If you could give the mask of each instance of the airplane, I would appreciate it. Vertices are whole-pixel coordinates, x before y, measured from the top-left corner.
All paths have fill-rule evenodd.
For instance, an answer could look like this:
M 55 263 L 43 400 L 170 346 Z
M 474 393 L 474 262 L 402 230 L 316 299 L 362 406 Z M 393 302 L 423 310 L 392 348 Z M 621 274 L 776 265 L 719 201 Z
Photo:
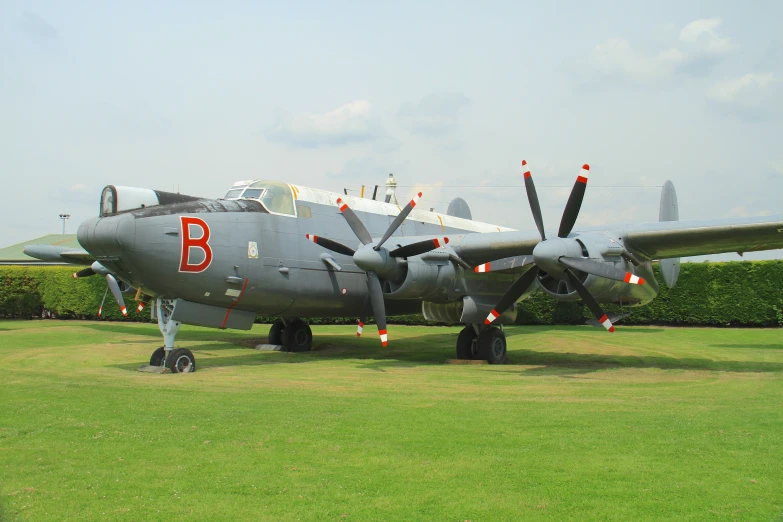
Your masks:
M 652 260 L 659 260 L 663 281 L 672 288 L 678 279 L 680 257 L 727 252 L 746 252 L 783 248 L 783 216 L 680 221 L 675 186 L 668 180 L 661 191 L 659 222 L 579 231 L 574 230 L 591 169 L 586 163 L 574 183 L 557 231 L 545 229 L 531 170 L 522 161 L 523 180 L 537 230 L 525 232 L 472 220 L 469 213 L 442 214 L 419 208 L 420 192 L 404 206 L 276 181 L 256 180 L 237 182 L 221 198 L 208 199 L 141 188 L 109 185 L 102 190 L 99 216 L 81 223 L 76 236 L 83 250 L 30 246 L 24 252 L 40 259 L 90 265 L 73 276 L 103 275 L 119 306 L 125 311 L 123 289 L 111 279 L 120 278 L 127 290 L 135 288 L 142 305 L 152 299 L 152 319 L 157 321 L 165 344 L 150 357 L 150 364 L 179 374 L 195 371 L 196 361 L 192 351 L 174 345 L 181 324 L 249 330 L 258 314 L 278 317 L 269 330 L 269 342 L 293 353 L 312 349 L 312 332 L 304 318 L 358 316 L 357 335 L 362 335 L 365 319 L 373 314 L 383 347 L 388 345 L 387 315 L 422 313 L 428 321 L 466 324 L 456 339 L 456 357 L 503 364 L 507 352 L 503 324 L 514 324 L 518 303 L 538 290 L 562 301 L 582 300 L 594 316 L 593 324 L 614 332 L 614 321 L 601 309 L 602 302 L 641 307 L 655 298 L 660 290 L 653 274 Z

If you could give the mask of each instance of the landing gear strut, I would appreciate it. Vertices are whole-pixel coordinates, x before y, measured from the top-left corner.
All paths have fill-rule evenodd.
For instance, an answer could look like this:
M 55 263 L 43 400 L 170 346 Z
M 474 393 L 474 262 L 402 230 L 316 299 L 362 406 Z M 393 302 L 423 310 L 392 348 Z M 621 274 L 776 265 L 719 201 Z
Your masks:
M 150 366 L 164 366 L 174 373 L 188 373 L 196 370 L 195 357 L 189 349 L 174 349 L 175 338 L 182 323 L 171 319 L 176 300 L 156 299 L 153 305 L 153 314 L 157 319 L 159 328 L 164 339 L 164 346 L 155 350 L 150 359 Z
M 458 359 L 475 360 L 485 360 L 490 364 L 504 364 L 506 356 L 506 341 L 504 332 L 500 328 L 494 327 L 490 327 L 479 331 L 478 325 L 467 325 L 460 333 L 458 337 L 456 350 Z

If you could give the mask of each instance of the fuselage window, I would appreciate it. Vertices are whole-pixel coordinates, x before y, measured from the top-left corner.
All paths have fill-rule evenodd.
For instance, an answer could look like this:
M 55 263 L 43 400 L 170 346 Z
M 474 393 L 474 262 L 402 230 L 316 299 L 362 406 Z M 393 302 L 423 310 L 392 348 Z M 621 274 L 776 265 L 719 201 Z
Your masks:
M 236 189 L 232 189 L 227 192 L 223 198 L 224 199 L 234 199 L 239 198 L 241 193 L 242 193 L 243 188 L 240 188 Z
M 265 189 L 261 189 L 247 188 L 242 195 L 243 200 L 244 199 L 258 199 L 261 195 L 264 190 Z

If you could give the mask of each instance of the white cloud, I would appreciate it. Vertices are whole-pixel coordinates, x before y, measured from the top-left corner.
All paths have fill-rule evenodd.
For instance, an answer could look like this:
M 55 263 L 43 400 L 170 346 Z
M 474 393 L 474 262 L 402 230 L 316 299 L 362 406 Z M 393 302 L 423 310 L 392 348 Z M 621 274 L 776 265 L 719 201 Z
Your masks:
M 637 50 L 633 49 L 629 41 L 617 38 L 612 38 L 605 43 L 597 45 L 593 54 L 594 63 L 604 74 L 621 73 L 639 79 L 667 76 L 673 74 L 677 67 L 684 61 L 685 57 L 682 52 L 676 49 L 669 49 L 661 52 L 654 56 L 647 56 Z
M 718 82 L 709 90 L 707 96 L 710 101 L 721 106 L 747 110 L 755 110 L 762 109 L 770 105 L 770 101 L 779 97 L 783 94 L 783 78 L 771 73 L 759 74 L 750 73 L 741 77 Z
M 729 38 L 723 37 L 717 32 L 723 21 L 718 18 L 710 18 L 708 19 L 699 19 L 689 23 L 680 31 L 680 42 L 698 52 L 721 55 L 727 54 L 733 50 L 733 43 Z
M 678 41 L 671 47 L 652 53 L 641 51 L 633 47 L 629 41 L 621 38 L 611 38 L 607 41 L 596 46 L 592 55 L 592 65 L 602 73 L 625 76 L 638 80 L 647 80 L 665 78 L 681 73 L 698 73 L 708 68 L 733 50 L 733 44 L 730 39 L 720 35 L 719 31 L 722 21 L 717 18 L 695 20 L 686 25 L 680 32 Z
M 446 135 L 456 129 L 462 109 L 470 105 L 470 99 L 459 93 L 441 93 L 428 95 L 417 102 L 403 103 L 398 113 L 398 117 L 402 125 L 412 132 L 428 136 L 438 137 Z
M 370 103 L 365 100 L 358 100 L 346 104 L 325 113 L 309 113 L 293 115 L 283 112 L 278 113 L 276 120 L 272 128 L 265 133 L 267 139 L 295 146 L 304 147 L 335 146 L 372 141 L 383 134 L 380 122 L 374 114 Z

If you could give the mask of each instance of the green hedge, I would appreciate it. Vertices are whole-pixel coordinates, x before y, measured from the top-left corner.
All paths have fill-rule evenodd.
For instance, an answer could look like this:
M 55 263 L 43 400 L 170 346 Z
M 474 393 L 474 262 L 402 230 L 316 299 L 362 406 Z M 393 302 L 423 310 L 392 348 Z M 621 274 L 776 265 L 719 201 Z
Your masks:
M 677 285 L 671 290 L 660 282 L 660 292 L 657 298 L 647 305 L 639 307 L 622 309 L 613 305 L 603 306 L 607 313 L 631 312 L 629 316 L 622 320 L 622 324 L 636 324 L 706 326 L 768 326 L 783 325 L 783 261 L 749 261 L 745 262 L 711 263 L 683 263 Z M 557 301 L 540 292 L 521 303 L 516 324 L 583 324 L 585 320 L 591 317 L 589 311 L 579 302 L 566 303 Z M 662 281 L 656 264 L 655 268 L 656 280 Z
M 661 284 L 660 295 L 647 306 L 623 310 L 632 313 L 621 322 L 628 324 L 711 326 L 766 326 L 783 325 L 783 260 L 721 263 L 683 263 L 677 286 L 671 290 Z M 0 266 L 0 317 L 30 318 L 34 317 L 95 318 L 106 288 L 105 278 L 97 276 L 76 280 L 71 279 L 73 267 L 20 267 Z M 540 292 L 521 304 L 516 324 L 583 324 L 590 314 L 581 303 L 562 303 Z M 109 294 L 104 307 L 104 319 L 122 319 L 118 306 Z M 129 310 L 129 320 L 149 320 L 150 306 L 141 314 L 136 313 L 132 294 L 125 297 Z M 388 318 L 396 324 L 426 324 L 420 314 Z M 340 318 L 313 318 L 311 324 L 336 324 L 355 323 L 356 317 Z M 622 312 L 618 306 L 605 306 L 607 312 Z M 271 322 L 273 318 L 259 316 L 258 322 Z M 660 279 L 656 266 L 656 277 Z
M 48 317 L 88 319 L 97 318 L 97 313 L 107 287 L 105 277 L 96 276 L 74 280 L 72 274 L 76 268 L 65 266 L 24 267 L 16 266 L 2 266 L 0 270 L 0 317 L 14 317 L 19 318 Z M 105 301 L 102 315 L 104 319 L 124 319 L 110 292 Z M 126 295 L 125 299 L 129 314 L 128 320 L 150 320 L 150 306 L 139 315 L 136 311 L 136 304 L 132 295 Z

